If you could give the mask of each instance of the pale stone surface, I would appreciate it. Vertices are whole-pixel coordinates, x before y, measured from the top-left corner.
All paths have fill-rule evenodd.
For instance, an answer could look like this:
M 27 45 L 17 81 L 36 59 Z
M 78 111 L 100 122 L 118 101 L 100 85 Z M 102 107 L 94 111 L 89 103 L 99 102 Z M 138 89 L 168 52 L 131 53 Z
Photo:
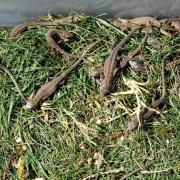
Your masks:
M 133 17 L 149 15 L 159 17 L 157 18 L 176 17 L 180 17 L 180 0 L 107 0 L 65 0 L 12 0 L 0 0 L 0 21 L 1 27 L 10 27 L 15 25 L 26 20 L 30 20 L 44 14 L 44 15 L 50 12 L 55 12 L 59 14 L 68 14 L 73 11 L 82 12 L 94 15 L 97 15 L 106 13 L 108 17 Z

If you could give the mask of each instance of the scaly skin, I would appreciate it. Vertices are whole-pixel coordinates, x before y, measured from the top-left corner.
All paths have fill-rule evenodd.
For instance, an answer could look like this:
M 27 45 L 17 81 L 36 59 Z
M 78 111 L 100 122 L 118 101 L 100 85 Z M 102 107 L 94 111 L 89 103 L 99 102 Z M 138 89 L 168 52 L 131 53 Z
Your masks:
M 146 16 L 142 17 L 139 17 L 128 20 L 129 23 L 132 23 L 138 25 L 152 26 L 157 27 L 161 27 L 161 25 L 160 21 L 159 21 L 156 19 L 152 17 Z
M 104 68 L 102 67 L 97 68 L 94 70 L 89 71 L 89 76 L 94 78 L 102 76 L 108 78 L 108 83 L 110 78 L 112 78 L 113 80 L 115 73 L 116 75 L 117 69 L 118 69 L 126 67 L 128 65 L 130 65 L 132 69 L 138 72 L 144 73 L 144 68 L 139 64 L 138 66 L 138 63 L 134 62 L 129 63 L 132 59 L 134 57 L 142 50 L 147 40 L 148 36 L 148 31 L 147 31 L 144 38 L 143 38 L 141 43 L 139 45 L 129 56 L 125 56 L 125 60 L 121 61 L 120 60 L 120 64 L 118 67 L 116 63 L 117 59 L 114 59 L 115 63 L 114 64 L 117 66 L 111 66 L 111 64 L 114 61 L 108 61 L 110 64 L 109 70 L 112 69 L 113 71 L 112 75 L 109 72 L 111 71 L 104 71 L 108 77 L 106 77 L 103 71 L 103 69 L 106 70 L 108 67 L 107 63 L 106 65 L 107 67 L 104 66 Z M 101 91 L 102 96 L 104 91 L 104 94 L 107 94 L 109 92 L 106 89 L 106 87 L 110 87 L 111 85 L 111 84 L 109 85 L 105 82 L 104 83 L 105 79 L 104 77 L 103 81 L 101 83 L 101 84 L 103 83 L 105 84 L 104 87 L 101 87 L 102 93 Z M 113 52 L 113 56 L 114 58 L 114 54 Z M 105 90 L 103 89 L 105 86 Z M 112 76 L 109 76 L 108 75 L 108 74 Z M 109 59 L 110 58 L 106 59 L 109 60 Z M 136 67 L 133 66 L 137 65 L 136 66 Z
M 49 18 L 48 16 L 48 20 L 52 20 L 51 21 L 47 21 L 47 18 L 41 18 L 41 21 L 35 21 L 23 23 L 16 26 L 11 30 L 10 35 L 11 39 L 13 37 L 15 37 L 20 34 L 24 31 L 28 29 L 29 28 L 33 28 L 41 26 L 48 26 L 65 25 L 69 25 L 73 26 L 78 27 L 77 25 L 71 23 L 74 21 L 72 20 L 77 21 L 79 20 L 84 16 L 80 15 L 74 15 L 76 16 L 71 17 L 73 16 L 66 17 L 56 18 L 49 19 Z
M 166 89 L 165 81 L 164 72 L 164 67 L 165 62 L 164 62 L 167 56 L 167 54 L 163 60 L 162 71 L 162 83 L 163 89 L 161 97 L 157 100 L 156 101 L 152 101 L 151 106 L 151 108 L 156 108 L 161 104 L 164 102 L 166 94 L 167 94 Z M 151 109 L 145 108 L 141 110 L 140 115 L 140 119 L 144 121 L 145 122 L 147 122 L 150 117 L 157 112 Z M 128 127 L 128 131 L 131 131 L 137 128 L 139 124 L 138 118 L 136 117 L 135 116 L 129 124 Z
M 0 69 L 1 69 L 6 73 L 7 73 L 13 82 L 18 92 L 22 98 L 26 101 L 27 101 L 25 97 L 23 96 L 22 92 L 19 87 L 18 83 L 17 83 L 15 78 L 14 75 L 10 72 L 11 71 L 7 69 L 4 65 L 0 64 Z
M 130 60 L 132 60 L 132 58 L 134 58 L 143 48 L 144 47 L 148 37 L 149 31 L 146 31 L 145 36 L 142 40 L 142 41 L 139 45 L 130 55 L 126 57 L 124 61 L 120 62 L 120 67 L 123 68 L 128 65 Z
M 40 88 L 32 99 L 28 100 L 28 102 L 26 104 L 25 108 L 28 109 L 36 108 L 42 101 L 46 99 L 56 91 L 58 85 L 62 83 L 63 81 L 84 59 L 84 57 L 88 51 L 98 43 L 100 42 L 100 40 L 93 43 L 86 49 L 81 57 L 79 57 L 79 59 L 63 72 L 58 76 L 55 77 L 50 81 L 46 83 L 42 86 Z
M 46 99 L 55 92 L 55 91 L 57 87 L 71 72 L 72 71 L 81 63 L 82 59 L 83 58 L 79 58 L 76 62 L 63 72 L 58 76 L 53 79 L 42 86 L 40 88 L 37 92 L 35 96 L 27 102 L 25 107 L 26 109 L 30 109 L 34 108 L 38 106 L 40 102 Z
M 104 72 L 104 78 L 101 83 L 100 88 L 100 94 L 103 95 L 107 95 L 110 91 L 110 89 L 112 85 L 112 81 L 114 76 L 114 72 L 117 67 L 117 62 L 116 57 L 118 52 L 126 42 L 130 39 L 134 32 L 138 30 L 141 27 L 137 27 L 133 29 L 122 41 L 118 43 L 114 49 L 112 51 L 110 55 L 105 62 L 104 69 L 103 74 Z
M 20 34 L 24 31 L 28 29 L 28 28 L 32 28 L 42 26 L 54 26 L 58 24 L 51 22 L 37 22 L 33 21 L 35 22 L 29 22 L 20 24 L 16 26 L 11 30 L 10 35 L 11 38 L 14 37 L 18 36 Z
M 73 35 L 70 32 L 66 31 L 64 31 L 56 29 L 51 29 L 53 30 L 49 30 L 46 35 L 46 39 L 48 43 L 49 43 L 51 47 L 60 53 L 66 56 L 67 57 L 74 58 L 78 58 L 78 56 L 71 54 L 62 49 L 56 41 L 55 42 L 54 36 L 57 35 L 61 38 L 63 38 L 67 39 L 71 37 Z
M 149 26 L 156 27 L 160 28 L 161 26 L 161 22 L 156 19 L 152 17 L 146 16 L 142 17 L 139 17 L 131 19 L 124 19 L 118 18 L 113 21 L 113 25 L 119 28 L 125 29 L 130 28 L 137 26 Z
M 172 28 L 173 27 L 178 31 L 180 31 L 180 18 L 175 20 L 174 19 L 171 23 Z
M 68 24 L 70 24 L 77 21 L 81 20 L 85 15 L 86 14 L 78 14 L 71 16 L 64 17 L 55 15 L 53 14 L 49 14 L 46 16 L 41 16 L 39 17 L 40 21 L 49 21 L 59 24 L 63 25 Z

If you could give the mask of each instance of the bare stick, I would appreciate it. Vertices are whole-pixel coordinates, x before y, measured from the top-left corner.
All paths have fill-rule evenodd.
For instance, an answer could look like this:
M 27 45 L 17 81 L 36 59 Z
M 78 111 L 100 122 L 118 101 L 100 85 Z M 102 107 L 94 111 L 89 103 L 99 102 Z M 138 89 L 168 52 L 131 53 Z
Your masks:
M 139 172 L 144 168 L 142 167 L 140 167 L 135 170 L 123 176 L 120 180 L 124 180 L 133 175 Z M 146 165 L 144 166 L 147 167 L 153 163 L 151 162 Z
M 153 171 L 140 171 L 142 175 L 143 174 L 152 174 L 165 172 L 169 172 L 173 171 L 173 168 L 168 168 L 166 169 L 159 170 Z
M 112 170 L 100 173 L 97 173 L 89 176 L 83 179 L 83 180 L 92 179 L 90 178 L 95 178 L 99 175 L 106 175 L 111 174 L 115 174 L 125 171 L 123 167 L 122 167 Z

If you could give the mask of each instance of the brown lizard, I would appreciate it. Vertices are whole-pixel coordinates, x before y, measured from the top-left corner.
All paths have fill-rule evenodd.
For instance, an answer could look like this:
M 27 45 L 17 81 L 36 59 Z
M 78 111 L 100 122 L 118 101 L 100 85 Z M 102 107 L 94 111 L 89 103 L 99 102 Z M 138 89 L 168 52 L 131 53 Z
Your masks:
M 26 101 L 27 101 L 25 97 L 23 95 L 16 80 L 14 76 L 10 71 L 11 70 L 7 70 L 9 69 L 4 66 L 5 65 L 0 64 L 0 69 L 1 69 L 6 73 L 7 73 L 13 82 L 20 96 Z
M 171 26 L 173 27 L 178 31 L 180 31 L 180 18 L 177 19 L 173 20 L 172 19 Z
M 123 59 L 125 60 L 121 61 L 120 60 L 121 60 L 121 57 L 118 61 L 120 61 L 120 62 L 121 63 L 116 67 L 115 68 L 113 73 L 113 77 L 114 75 L 118 68 L 119 70 L 121 67 L 121 69 L 125 67 L 129 64 L 134 71 L 144 73 L 145 70 L 144 69 L 140 63 L 134 61 L 133 57 L 134 57 L 141 51 L 145 44 L 148 37 L 148 32 L 147 30 L 145 36 L 139 46 L 128 56 L 122 55 L 122 59 Z M 105 69 L 102 67 L 94 68 L 93 66 L 89 71 L 89 77 L 92 78 L 98 78 L 102 76 L 103 77 L 104 77 L 103 70 Z M 117 56 L 116 59 L 117 60 Z
M 100 86 L 100 94 L 103 95 L 107 95 L 109 93 L 112 83 L 112 81 L 114 77 L 114 72 L 117 67 L 117 62 L 116 57 L 118 52 L 123 45 L 128 41 L 135 31 L 136 31 L 141 27 L 135 27 L 129 34 L 122 39 L 123 40 L 119 42 L 112 51 L 109 57 L 106 59 L 105 64 L 103 70 L 104 78 L 101 83 Z
M 20 24 L 16 26 L 11 30 L 10 35 L 11 39 L 13 37 L 15 37 L 20 34 L 24 31 L 28 29 L 28 28 L 32 28 L 42 26 L 53 26 L 57 25 L 56 23 L 52 22 L 39 22 L 33 21 L 35 22 L 28 22 Z
M 151 104 L 151 108 L 156 108 L 161 104 L 164 102 L 166 94 L 167 94 L 166 90 L 165 79 L 164 71 L 165 67 L 164 68 L 165 64 L 164 66 L 165 62 L 165 60 L 169 54 L 168 54 L 167 54 L 164 59 L 163 57 L 162 72 L 162 85 L 163 89 L 161 97 L 157 100 L 155 101 L 153 100 Z M 147 122 L 150 117 L 154 114 L 155 114 L 156 111 L 152 110 L 153 109 L 143 108 L 140 113 L 140 120 L 143 120 L 144 123 Z M 128 127 L 128 131 L 131 131 L 137 128 L 139 124 L 139 121 L 137 117 L 134 117 L 130 123 L 129 123 Z
M 161 27 L 161 25 L 160 21 L 159 21 L 156 19 L 152 17 L 148 16 L 143 16 L 145 17 L 139 17 L 127 20 L 129 21 L 127 22 L 138 25 L 152 26 L 157 27 Z
M 47 16 L 40 16 L 39 19 L 41 21 L 49 21 L 54 22 L 58 24 L 69 24 L 73 22 L 76 22 L 80 20 L 87 15 L 80 13 L 82 14 L 77 14 L 70 16 L 72 15 L 65 17 L 64 17 L 52 14 L 49 13 Z
M 82 61 L 86 53 L 99 42 L 101 41 L 99 40 L 90 45 L 84 52 L 80 58 L 68 68 L 60 74 L 61 75 L 55 77 L 50 81 L 41 86 L 40 88 L 32 99 L 28 100 L 25 106 L 26 109 L 31 109 L 37 107 L 42 101 L 46 99 L 55 92 L 56 89 L 59 84 L 75 69 Z
M 118 18 L 114 20 L 113 20 L 112 24 L 116 27 L 117 27 L 123 30 L 123 31 L 131 28 L 137 26 L 134 24 L 129 23 L 127 19 L 124 19 Z
M 51 47 L 60 53 L 64 55 L 69 58 L 69 57 L 74 58 L 78 58 L 78 56 L 71 54 L 62 49 L 56 41 L 54 37 L 55 36 L 57 36 L 61 38 L 67 39 L 71 37 L 72 37 L 72 33 L 68 32 L 69 31 L 64 31 L 57 29 L 51 29 L 53 30 L 49 30 L 46 35 L 46 39 L 48 43 L 49 43 Z
M 125 29 L 130 28 L 137 26 L 150 26 L 159 27 L 157 28 L 161 27 L 161 22 L 156 19 L 152 17 L 146 16 L 142 17 L 139 17 L 131 19 L 126 19 L 118 18 L 113 21 L 113 25 L 119 28 Z
M 120 62 L 120 67 L 123 68 L 129 64 L 130 64 L 131 67 L 131 63 L 129 63 L 132 59 L 134 57 L 142 50 L 145 45 L 146 42 L 148 37 L 149 31 L 146 31 L 145 36 L 142 40 L 138 47 L 132 52 L 129 56 L 125 57 L 125 60 Z
M 160 20 L 160 21 L 153 17 L 145 16 L 143 17 L 139 17 L 131 19 L 126 19 L 118 18 L 114 20 L 112 24 L 117 27 L 122 29 L 123 30 L 127 30 L 125 29 L 131 28 L 138 25 L 141 26 L 151 26 L 154 30 L 159 31 L 160 28 L 160 32 L 165 35 L 171 37 L 171 33 L 167 31 L 169 31 L 173 32 L 180 31 L 180 23 L 179 19 L 169 20 L 168 19 L 167 23 L 162 20 Z M 143 30 L 145 29 L 144 27 Z
M 74 24 L 72 24 L 73 20 L 73 18 L 75 22 L 82 18 L 82 15 L 75 15 L 74 17 L 70 16 L 69 17 L 65 17 L 54 19 L 55 18 L 49 19 L 52 21 L 42 21 L 43 20 L 44 20 L 42 17 L 41 21 L 34 21 L 30 22 L 23 23 L 16 26 L 12 29 L 10 33 L 10 37 L 15 37 L 20 34 L 24 31 L 28 29 L 29 28 L 33 28 L 41 26 L 48 26 L 65 25 L 71 25 L 76 27 L 80 27 Z

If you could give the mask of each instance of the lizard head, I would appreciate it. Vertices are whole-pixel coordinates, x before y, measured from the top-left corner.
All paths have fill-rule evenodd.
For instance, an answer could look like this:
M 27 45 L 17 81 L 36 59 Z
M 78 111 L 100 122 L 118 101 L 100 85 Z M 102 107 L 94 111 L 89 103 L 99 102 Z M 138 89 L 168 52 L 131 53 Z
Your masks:
M 109 95 L 109 87 L 110 86 L 106 85 L 106 83 L 102 83 L 100 87 L 100 94 L 103 96 L 107 95 L 108 93 Z

